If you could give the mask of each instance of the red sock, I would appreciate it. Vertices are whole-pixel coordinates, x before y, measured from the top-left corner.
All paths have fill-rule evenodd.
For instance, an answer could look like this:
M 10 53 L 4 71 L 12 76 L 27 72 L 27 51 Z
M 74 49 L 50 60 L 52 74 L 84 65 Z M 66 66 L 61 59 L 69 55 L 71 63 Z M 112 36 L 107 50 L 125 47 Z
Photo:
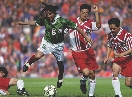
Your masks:
M 30 58 L 28 61 L 28 62 L 30 65 L 39 59 L 34 56 L 36 55 L 34 55 L 31 57 Z

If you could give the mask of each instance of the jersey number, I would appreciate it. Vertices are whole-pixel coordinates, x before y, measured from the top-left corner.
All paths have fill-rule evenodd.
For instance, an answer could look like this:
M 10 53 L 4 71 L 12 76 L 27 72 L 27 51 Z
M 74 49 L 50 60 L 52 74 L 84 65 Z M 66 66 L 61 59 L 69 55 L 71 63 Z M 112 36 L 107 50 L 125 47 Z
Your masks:
M 54 29 L 52 31 L 52 35 L 56 35 L 56 33 Z

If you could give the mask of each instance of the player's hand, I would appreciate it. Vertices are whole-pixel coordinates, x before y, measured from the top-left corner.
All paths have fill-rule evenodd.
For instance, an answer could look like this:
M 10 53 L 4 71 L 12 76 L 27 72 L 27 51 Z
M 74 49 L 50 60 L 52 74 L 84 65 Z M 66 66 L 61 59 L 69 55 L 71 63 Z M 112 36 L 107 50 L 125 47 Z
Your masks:
M 86 43 L 90 42 L 88 43 L 93 44 L 93 40 L 89 37 L 87 35 L 86 39 Z
M 23 24 L 23 22 L 18 21 L 14 24 L 19 27 L 19 26 Z
M 108 60 L 108 58 L 105 58 L 104 60 L 104 64 L 107 64 Z
M 18 24 L 19 25 L 23 25 L 23 22 L 19 21 Z
M 93 5 L 92 8 L 94 12 L 97 12 L 98 11 L 98 7 L 95 5 Z

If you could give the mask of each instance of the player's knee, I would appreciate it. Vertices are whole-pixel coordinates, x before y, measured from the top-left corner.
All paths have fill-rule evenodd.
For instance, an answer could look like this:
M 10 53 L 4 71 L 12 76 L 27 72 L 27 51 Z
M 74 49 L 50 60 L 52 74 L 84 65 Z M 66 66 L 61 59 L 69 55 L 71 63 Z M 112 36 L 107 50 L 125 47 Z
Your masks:
M 89 76 L 89 72 L 88 71 L 84 71 L 83 74 L 83 75 L 88 76 Z
M 10 85 L 16 85 L 18 80 L 19 79 L 13 78 L 11 78 L 9 84 Z

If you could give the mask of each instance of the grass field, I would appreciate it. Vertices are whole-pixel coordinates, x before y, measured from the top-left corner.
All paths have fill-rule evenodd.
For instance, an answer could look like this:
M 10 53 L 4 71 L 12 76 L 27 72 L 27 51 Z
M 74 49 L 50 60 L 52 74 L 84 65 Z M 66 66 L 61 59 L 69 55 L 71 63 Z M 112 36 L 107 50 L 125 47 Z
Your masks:
M 48 79 L 42 78 L 23 78 L 23 79 L 25 83 L 25 87 L 28 92 L 29 92 L 30 96 L 31 97 L 44 97 L 43 94 L 43 89 L 46 85 L 50 85 L 51 84 L 56 86 L 56 84 L 57 78 L 52 78 Z M 79 82 L 79 78 L 65 78 L 64 81 L 63 86 L 59 89 L 57 89 L 57 93 L 56 97 L 87 97 L 87 94 L 85 95 L 81 93 L 79 86 L 80 85 Z M 98 97 L 113 97 L 115 96 L 113 88 L 111 84 L 111 78 L 98 78 L 96 79 L 97 81 L 95 93 L 95 96 Z M 124 78 L 122 78 L 120 79 L 121 85 L 121 89 L 123 97 L 132 97 L 132 89 L 126 87 L 124 83 Z M 20 96 L 16 94 L 16 90 L 17 88 L 18 87 L 14 86 L 10 88 L 9 91 L 11 94 L 11 95 L 7 97 L 18 97 Z

